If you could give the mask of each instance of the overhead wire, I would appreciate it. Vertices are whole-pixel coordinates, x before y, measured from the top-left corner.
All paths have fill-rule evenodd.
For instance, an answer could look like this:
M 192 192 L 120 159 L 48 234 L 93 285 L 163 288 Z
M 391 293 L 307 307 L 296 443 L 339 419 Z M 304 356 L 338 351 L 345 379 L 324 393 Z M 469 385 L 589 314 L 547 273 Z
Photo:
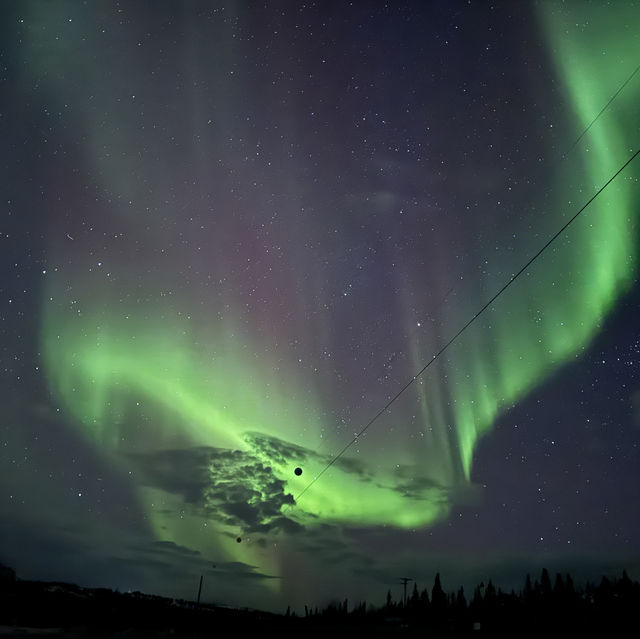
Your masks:
M 639 148 L 574 215 L 524 264 L 516 274 L 512 276 L 433 356 L 426 364 L 403 385 L 396 393 L 362 428 L 321 470 L 305 487 L 295 498 L 296 503 L 318 480 L 328 470 L 343 456 L 346 452 L 405 392 L 458 338 L 481 315 L 509 288 L 542 254 L 579 216 L 640 153 Z M 640 70 L 640 65 L 638 65 L 562 156 L 559 162 L 563 162 L 602 115 Z M 452 288 L 445 296 L 445 300 L 453 290 Z
M 613 95 L 601 110 L 562 156 L 562 160 L 566 159 L 566 158 L 582 139 L 590 129 L 627 85 L 640 70 L 640 65 L 638 65 L 632 73 L 627 78 L 617 91 Z
M 365 425 L 323 468 L 295 498 L 296 503 L 320 478 L 330 468 L 341 458 L 344 454 L 390 407 L 457 339 L 470 326 L 528 269 L 542 254 L 581 214 L 615 179 L 640 153 L 640 147 L 633 154 L 559 230 L 551 236 L 543 246 L 484 304 L 432 357 L 424 366 L 405 383 L 402 387 Z
M 600 118 L 623 90 L 640 70 L 640 65 L 638 65 L 625 80 L 602 108 L 595 117 L 594 117 L 562 155 L 556 157 L 554 161 L 547 165 L 541 172 L 536 179 L 537 181 L 546 177 L 546 173 L 551 174 L 565 162 L 576 147 L 592 127 Z M 459 287 L 455 285 L 450 287 L 447 292 L 434 308 L 430 310 L 429 317 L 431 316 L 441 308 L 452 294 L 455 296 Z M 390 357 L 383 368 L 386 370 Z M 414 330 L 411 335 L 415 335 L 418 332 Z M 537 184 L 534 181 L 533 185 Z

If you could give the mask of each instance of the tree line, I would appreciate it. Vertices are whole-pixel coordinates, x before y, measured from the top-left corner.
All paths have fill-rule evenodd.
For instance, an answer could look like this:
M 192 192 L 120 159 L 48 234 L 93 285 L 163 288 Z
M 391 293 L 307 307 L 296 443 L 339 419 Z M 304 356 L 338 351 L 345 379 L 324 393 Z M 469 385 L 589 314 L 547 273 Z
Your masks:
M 350 607 L 348 601 L 332 602 L 322 610 L 305 608 L 305 617 L 319 623 L 324 621 L 350 623 L 374 622 L 457 630 L 482 630 L 481 634 L 509 630 L 522 634 L 537 633 L 542 629 L 560 628 L 589 635 L 597 629 L 604 630 L 621 629 L 635 621 L 640 600 L 640 583 L 631 580 L 625 570 L 620 577 L 612 578 L 604 576 L 597 582 L 589 582 L 578 588 L 571 575 L 557 573 L 553 579 L 547 569 L 543 568 L 539 578 L 534 579 L 527 573 L 521 590 L 505 592 L 490 581 L 476 585 L 469 598 L 462 587 L 449 593 L 443 589 L 439 572 L 435 577 L 433 587 L 420 589 L 416 582 L 407 598 L 394 599 L 389 589 L 384 604 L 378 607 L 362 602 Z

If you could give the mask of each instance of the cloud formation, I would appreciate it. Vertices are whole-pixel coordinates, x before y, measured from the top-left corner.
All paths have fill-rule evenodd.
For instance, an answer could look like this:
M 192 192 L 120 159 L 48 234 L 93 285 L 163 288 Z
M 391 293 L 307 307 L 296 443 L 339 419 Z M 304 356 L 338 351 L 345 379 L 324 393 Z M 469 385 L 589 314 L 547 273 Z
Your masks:
M 282 513 L 283 506 L 295 504 L 292 494 L 285 491 L 285 482 L 277 477 L 272 468 L 252 452 L 209 447 L 200 447 L 191 449 L 169 450 L 129 456 L 136 462 L 144 484 L 178 495 L 208 518 L 242 530 L 247 533 L 267 533 L 280 530 L 293 534 L 302 530 L 302 526 Z M 284 453 L 265 441 L 262 450 L 272 449 L 280 459 Z M 292 445 L 286 453 L 291 454 L 293 450 Z

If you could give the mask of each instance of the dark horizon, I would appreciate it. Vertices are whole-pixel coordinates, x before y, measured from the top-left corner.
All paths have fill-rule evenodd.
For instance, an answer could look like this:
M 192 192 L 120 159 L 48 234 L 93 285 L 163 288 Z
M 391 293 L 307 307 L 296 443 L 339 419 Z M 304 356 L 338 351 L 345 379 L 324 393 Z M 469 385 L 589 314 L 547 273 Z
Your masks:
M 379 605 L 364 601 L 351 602 L 334 597 L 328 605 L 320 609 L 305 605 L 302 613 L 290 608 L 276 615 L 257 610 L 228 608 L 186 600 L 169 599 L 136 591 L 125 593 L 104 589 L 87 589 L 74 584 L 55 582 L 32 582 L 16 579 L 13 570 L 0 565 L 0 628 L 58 628 L 56 636 L 65 636 L 68 630 L 74 637 L 125 630 L 129 633 L 171 632 L 173 636 L 188 631 L 190 636 L 209 636 L 214 628 L 218 633 L 222 628 L 294 631 L 305 630 L 364 631 L 388 634 L 399 632 L 436 632 L 455 636 L 479 632 L 492 634 L 518 630 L 528 635 L 562 629 L 571 629 L 586 636 L 628 627 L 635 617 L 640 593 L 640 582 L 631 580 L 626 571 L 614 579 L 602 576 L 597 583 L 576 584 L 570 574 L 550 573 L 545 567 L 537 579 L 527 573 L 520 591 L 505 592 L 490 581 L 480 583 L 468 594 L 461 588 L 448 593 L 442 586 L 439 572 L 435 577 L 433 587 L 420 589 L 416 583 L 400 600 L 394 600 L 389 589 L 384 603 Z

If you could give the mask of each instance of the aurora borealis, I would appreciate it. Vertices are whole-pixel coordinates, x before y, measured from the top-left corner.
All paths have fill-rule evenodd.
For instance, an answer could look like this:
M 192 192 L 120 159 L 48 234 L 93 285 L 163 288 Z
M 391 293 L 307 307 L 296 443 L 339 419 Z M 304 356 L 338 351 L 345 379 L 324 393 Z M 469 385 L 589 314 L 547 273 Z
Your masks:
M 637 327 L 639 163 L 630 164 L 562 235 L 314 484 L 308 485 L 383 406 L 639 148 L 639 73 L 592 124 L 597 115 L 640 63 L 640 5 L 629 3 L 532 3 L 515 16 L 508 2 L 490 9 L 482 3 L 246 3 L 53 3 L 34 1 L 3 8 L 5 76 L 2 121 L 5 139 L 4 324 L 3 557 L 21 573 L 187 596 L 202 573 L 212 601 L 277 609 L 345 598 L 380 598 L 400 573 L 428 580 L 438 570 L 460 581 L 491 571 L 507 580 L 521 566 L 553 562 L 589 569 L 638 566 L 640 519 L 624 505 L 637 499 L 640 338 Z

